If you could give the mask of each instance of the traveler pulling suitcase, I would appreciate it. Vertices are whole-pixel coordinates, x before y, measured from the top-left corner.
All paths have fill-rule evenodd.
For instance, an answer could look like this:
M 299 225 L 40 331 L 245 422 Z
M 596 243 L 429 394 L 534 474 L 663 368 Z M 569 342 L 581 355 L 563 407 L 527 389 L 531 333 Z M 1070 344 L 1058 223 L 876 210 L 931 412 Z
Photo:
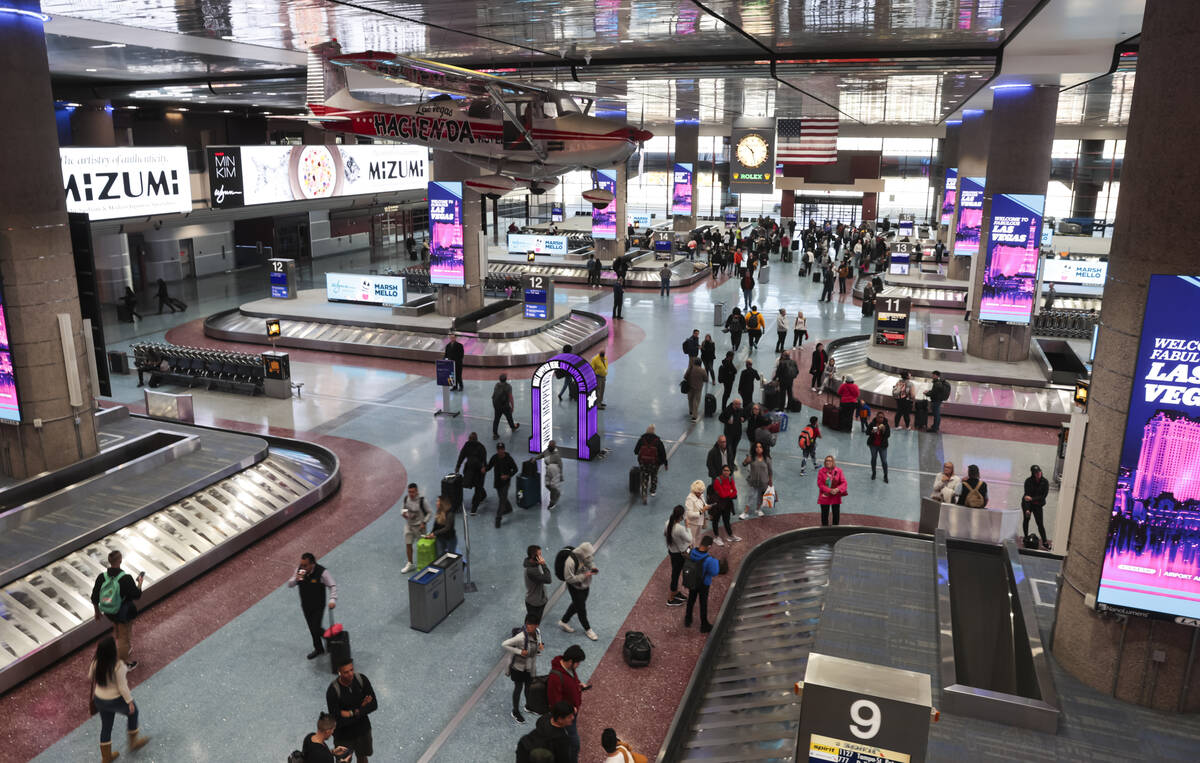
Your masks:
M 523 509 L 527 509 L 540 504 L 540 480 L 535 468 L 534 475 L 522 474 L 518 476 L 516 484 L 516 496 L 518 505 Z
M 917 399 L 914 404 L 914 427 L 919 430 L 926 429 L 928 425 L 929 411 L 929 401 L 925 399 Z
M 329 610 L 330 627 L 324 632 L 325 646 L 330 658 L 331 673 L 336 674 L 340 663 L 351 658 L 352 654 L 348 632 L 343 627 L 340 623 L 334 625 L 332 610 Z
M 634 495 L 640 494 L 640 489 L 641 471 L 640 466 L 635 466 L 631 468 L 629 475 L 629 492 Z
M 711 418 L 715 415 L 717 406 L 717 400 L 714 394 L 706 393 L 704 401 L 704 414 L 706 418 Z

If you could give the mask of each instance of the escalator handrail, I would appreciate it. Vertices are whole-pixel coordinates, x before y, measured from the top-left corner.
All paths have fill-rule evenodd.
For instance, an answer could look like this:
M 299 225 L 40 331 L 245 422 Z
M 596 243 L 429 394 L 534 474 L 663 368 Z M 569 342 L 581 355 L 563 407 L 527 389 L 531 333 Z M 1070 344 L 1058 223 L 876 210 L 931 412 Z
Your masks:
M 881 534 L 923 540 L 932 540 L 932 536 L 917 533 L 866 526 L 841 525 L 836 527 L 824 526 L 801 528 L 778 534 L 763 541 L 748 552 L 741 562 L 722 604 L 684 692 L 683 697 L 654 762 L 665 763 L 676 760 L 675 756 L 683 747 L 690 720 L 702 698 L 698 691 L 711 672 L 716 661 L 725 635 L 731 626 L 732 613 L 751 569 L 767 554 L 783 546 L 801 543 L 809 543 L 831 540 L 835 541 L 852 535 L 866 533 Z M 803 676 L 796 676 L 797 681 L 803 680 Z

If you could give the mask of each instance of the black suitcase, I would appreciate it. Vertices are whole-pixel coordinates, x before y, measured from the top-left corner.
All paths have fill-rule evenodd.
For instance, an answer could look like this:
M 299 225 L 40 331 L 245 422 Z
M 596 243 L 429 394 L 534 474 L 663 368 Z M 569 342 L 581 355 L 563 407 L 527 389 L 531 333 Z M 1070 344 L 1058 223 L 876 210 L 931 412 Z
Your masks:
M 771 382 L 764 386 L 763 395 L 763 405 L 770 410 L 780 410 L 783 406 L 783 394 L 781 389 L 777 383 Z
M 704 414 L 706 418 L 711 418 L 715 415 L 717 406 L 717 400 L 714 394 L 706 393 L 704 401 Z
M 629 493 L 636 495 L 640 493 L 641 471 L 640 466 L 635 466 L 631 468 L 629 475 Z
M 863 300 L 862 307 L 862 314 L 864 317 L 872 315 L 874 310 L 874 304 L 873 300 Z
M 325 636 L 325 647 L 330 659 L 331 673 L 337 674 L 339 666 L 352 656 L 349 636 L 347 630 L 343 629 L 339 633 Z
M 917 399 L 914 404 L 914 425 L 916 429 L 924 429 L 928 427 L 929 407 L 929 401 L 924 399 Z
M 813 273 L 813 283 L 817 283 L 820 284 L 822 281 L 822 274 L 820 270 L 815 270 Z
M 456 512 L 460 511 L 462 507 L 463 495 L 463 476 L 457 473 L 453 473 L 443 477 L 441 481 L 441 490 L 440 495 L 451 502 L 452 510 Z
M 535 475 L 522 474 L 518 476 L 516 484 L 516 496 L 518 505 L 523 509 L 527 509 L 540 504 L 540 482 L 535 470 Z
M 538 471 L 536 461 L 533 459 L 527 459 L 522 464 L 520 473 L 524 476 L 538 476 Z
M 834 403 L 826 403 L 822 409 L 822 425 L 828 429 L 838 431 L 840 427 L 840 408 L 838 404 Z
M 787 404 L 787 409 L 789 413 L 797 413 L 802 411 L 803 406 L 799 399 L 794 398 Z
M 646 667 L 651 663 L 652 645 L 650 639 L 642 632 L 626 631 L 622 651 L 624 662 L 631 667 Z

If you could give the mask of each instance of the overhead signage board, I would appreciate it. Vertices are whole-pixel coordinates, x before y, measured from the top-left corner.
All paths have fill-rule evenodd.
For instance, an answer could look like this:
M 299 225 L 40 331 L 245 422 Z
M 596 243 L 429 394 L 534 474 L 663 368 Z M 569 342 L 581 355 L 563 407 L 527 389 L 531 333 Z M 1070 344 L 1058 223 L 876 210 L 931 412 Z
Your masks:
M 617 231 L 616 209 L 617 203 L 617 175 L 616 170 L 594 170 L 593 175 L 594 188 L 607 190 L 613 194 L 613 199 L 604 207 L 600 209 L 592 208 L 592 233 L 593 239 L 615 240 Z
M 908 275 L 910 271 L 911 254 L 915 251 L 915 246 L 910 242 L 893 242 L 889 248 L 889 274 L 896 275 Z
M 461 181 L 429 182 L 427 191 L 430 234 L 430 283 L 454 286 L 463 286 L 465 282 L 465 270 L 463 218 L 463 185 Z
M 15 423 L 21 423 L 19 398 L 16 386 L 15 372 L 7 330 L 7 320 L 2 295 L 0 295 L 0 421 Z
M 559 255 L 565 255 L 568 251 L 568 240 L 566 236 L 547 236 L 532 234 L 508 234 L 507 243 L 507 251 L 511 253 L 525 253 L 532 252 L 536 254 Z
M 693 163 L 675 163 L 674 167 L 672 189 L 672 204 L 671 209 L 673 215 L 690 216 L 693 212 Z
M 985 257 L 979 319 L 1027 325 L 1031 319 L 1037 287 L 1039 259 L 1039 238 L 1045 197 L 1041 195 L 1011 194 L 997 194 L 993 197 Z
M 270 297 L 276 299 L 296 299 L 297 270 L 295 260 L 284 258 L 273 258 L 268 260 L 269 285 Z
M 1043 263 L 1043 282 L 1095 287 L 1103 287 L 1106 279 L 1108 263 L 1099 261 L 1048 259 Z
M 429 178 L 428 150 L 422 146 L 379 144 L 378 145 L 212 146 L 207 149 L 211 205 L 221 209 L 263 204 L 369 194 L 391 193 L 425 188 Z
M 60 161 L 68 212 L 87 214 L 91 220 L 99 220 L 190 212 L 192 208 L 187 152 L 185 146 L 169 147 L 69 147 L 60 149 Z
M 551 222 L 562 222 L 564 219 L 564 212 L 563 205 L 558 203 L 551 204 Z
M 1149 284 L 1111 516 L 1097 598 L 1099 607 L 1167 618 L 1200 620 L 1200 557 L 1195 552 L 1200 524 L 1200 401 L 1200 332 L 1195 321 L 1185 320 L 1189 305 L 1200 304 L 1200 276 L 1151 275 Z
M 973 177 L 962 177 L 958 179 L 959 208 L 954 247 L 954 254 L 972 256 L 978 253 L 979 247 L 985 178 Z
M 875 297 L 875 319 L 874 344 L 889 346 L 905 346 L 909 329 L 909 324 L 911 312 L 911 299 L 894 297 Z
M 940 222 L 944 225 L 949 225 L 953 220 L 955 204 L 957 196 L 957 168 L 948 168 L 946 171 L 944 191 L 943 201 L 942 199 Z
M 725 228 L 736 228 L 738 224 L 738 207 L 725 207 L 723 213 L 724 224 Z
M 399 306 L 406 303 L 406 286 L 404 277 L 338 273 L 326 273 L 327 300 L 331 302 L 347 302 L 372 305 Z
M 547 320 L 553 317 L 553 303 L 554 297 L 553 282 L 549 277 L 542 275 L 525 275 L 522 285 L 524 308 L 524 317 L 528 319 Z
M 760 120 L 754 124 L 735 124 L 731 133 L 730 154 L 730 193 L 772 194 L 774 190 L 776 164 L 775 159 L 776 137 L 775 119 Z
M 915 222 L 912 215 L 905 214 L 901 214 L 898 221 L 898 235 L 902 237 L 912 237 L 915 231 Z

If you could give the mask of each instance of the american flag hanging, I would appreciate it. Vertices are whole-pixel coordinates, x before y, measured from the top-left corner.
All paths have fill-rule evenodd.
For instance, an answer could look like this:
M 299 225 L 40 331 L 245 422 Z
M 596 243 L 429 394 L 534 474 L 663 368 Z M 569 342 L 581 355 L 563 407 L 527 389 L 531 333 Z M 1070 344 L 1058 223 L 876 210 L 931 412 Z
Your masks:
M 804 118 L 802 119 L 778 119 L 778 128 L 777 163 L 799 165 L 837 163 L 838 118 Z

